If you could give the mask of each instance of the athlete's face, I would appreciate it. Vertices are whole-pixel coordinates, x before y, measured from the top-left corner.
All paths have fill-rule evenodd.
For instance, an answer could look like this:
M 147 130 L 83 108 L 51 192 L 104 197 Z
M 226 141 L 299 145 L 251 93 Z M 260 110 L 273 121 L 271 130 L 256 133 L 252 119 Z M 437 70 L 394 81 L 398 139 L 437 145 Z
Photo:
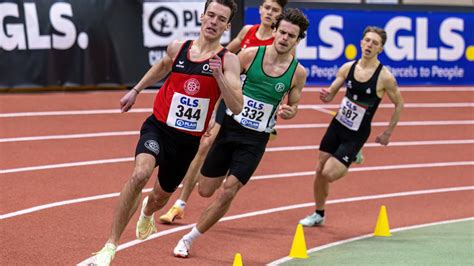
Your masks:
M 362 56 L 366 58 L 371 58 L 378 55 L 378 54 L 382 52 L 383 48 L 382 43 L 382 38 L 377 33 L 373 32 L 367 32 L 361 41 L 361 44 Z
M 282 8 L 276 1 L 270 0 L 265 0 L 262 4 L 259 9 L 261 24 L 270 27 L 275 22 L 275 18 L 282 13 Z
M 299 37 L 300 27 L 285 20 L 281 20 L 278 28 L 274 30 L 273 34 L 274 38 L 274 45 L 277 53 L 281 54 L 290 52 L 293 47 L 298 44 L 299 40 L 298 35 Z
M 221 4 L 215 2 L 211 2 L 208 7 L 205 13 L 201 15 L 201 34 L 208 38 L 213 39 L 220 38 L 224 32 L 230 28 L 229 20 L 231 13 L 231 9 L 228 7 Z

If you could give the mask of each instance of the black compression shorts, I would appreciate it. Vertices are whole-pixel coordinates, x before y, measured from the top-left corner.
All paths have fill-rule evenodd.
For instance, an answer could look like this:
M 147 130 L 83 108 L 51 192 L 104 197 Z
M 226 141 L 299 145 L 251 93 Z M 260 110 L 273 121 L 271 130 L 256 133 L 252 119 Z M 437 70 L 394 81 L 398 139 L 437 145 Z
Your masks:
M 231 117 L 225 114 L 223 123 L 218 135 L 217 135 L 213 145 L 210 150 L 201 169 L 201 173 L 207 177 L 221 177 L 227 174 L 236 176 L 239 181 L 245 185 L 252 176 L 264 154 L 269 137 L 268 133 L 254 131 L 243 127 Z
M 190 135 L 170 127 L 156 119 L 153 114 L 144 121 L 140 133 L 140 138 L 137 144 L 135 156 L 141 153 L 146 153 L 154 156 L 156 160 L 156 165 L 159 165 L 158 174 L 158 178 L 161 188 L 165 191 L 171 193 L 175 191 L 183 179 L 190 164 L 198 150 L 200 137 Z
M 370 134 L 370 126 L 359 129 L 359 131 L 353 131 L 347 128 L 335 119 L 333 119 L 330 124 L 324 136 L 321 141 L 320 147 L 319 149 L 330 154 L 342 163 L 348 168 L 355 159 L 357 154 L 363 146 L 367 140 Z

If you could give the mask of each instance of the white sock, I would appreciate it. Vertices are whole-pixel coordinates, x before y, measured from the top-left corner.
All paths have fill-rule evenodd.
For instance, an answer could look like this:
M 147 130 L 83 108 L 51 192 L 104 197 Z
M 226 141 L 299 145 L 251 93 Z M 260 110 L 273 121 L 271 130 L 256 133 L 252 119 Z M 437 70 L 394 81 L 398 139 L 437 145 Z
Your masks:
M 190 232 L 183 237 L 184 238 L 191 241 L 191 242 L 195 240 L 198 237 L 202 235 L 196 227 L 197 226 L 194 226 L 191 231 L 192 232 Z
M 177 199 L 174 205 L 179 207 L 183 209 L 185 208 L 186 204 L 186 202 L 180 199 Z

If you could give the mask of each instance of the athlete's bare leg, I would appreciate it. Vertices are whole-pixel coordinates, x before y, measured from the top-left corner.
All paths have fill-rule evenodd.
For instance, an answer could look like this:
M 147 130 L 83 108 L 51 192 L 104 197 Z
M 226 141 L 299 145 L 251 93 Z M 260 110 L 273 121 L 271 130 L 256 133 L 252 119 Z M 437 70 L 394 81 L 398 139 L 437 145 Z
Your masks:
M 143 153 L 136 156 L 135 161 L 135 166 L 131 178 L 127 181 L 122 190 L 118 199 L 118 203 L 115 208 L 113 221 L 110 235 L 107 242 L 115 245 L 116 246 L 126 226 L 137 209 L 141 196 L 141 192 L 152 174 L 155 167 L 155 158 L 151 155 Z

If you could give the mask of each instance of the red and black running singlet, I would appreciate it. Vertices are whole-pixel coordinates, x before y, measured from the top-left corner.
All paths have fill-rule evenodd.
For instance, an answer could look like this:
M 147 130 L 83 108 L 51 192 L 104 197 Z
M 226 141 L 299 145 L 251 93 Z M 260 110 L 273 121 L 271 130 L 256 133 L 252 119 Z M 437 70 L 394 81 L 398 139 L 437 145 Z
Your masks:
M 169 126 L 189 134 L 196 136 L 201 136 L 206 130 L 216 102 L 220 96 L 220 90 L 209 66 L 209 59 L 201 61 L 191 61 L 189 54 L 189 50 L 192 45 L 192 41 L 188 40 L 182 46 L 174 61 L 171 73 L 155 97 L 153 112 L 156 118 Z M 224 61 L 224 56 L 227 51 L 224 47 L 217 55 Z
M 260 25 L 256 24 L 249 29 L 241 43 L 241 48 L 244 49 L 248 47 L 261 46 L 265 46 L 270 45 L 273 43 L 274 39 L 273 37 L 265 40 L 260 40 L 256 35 L 256 33 Z

